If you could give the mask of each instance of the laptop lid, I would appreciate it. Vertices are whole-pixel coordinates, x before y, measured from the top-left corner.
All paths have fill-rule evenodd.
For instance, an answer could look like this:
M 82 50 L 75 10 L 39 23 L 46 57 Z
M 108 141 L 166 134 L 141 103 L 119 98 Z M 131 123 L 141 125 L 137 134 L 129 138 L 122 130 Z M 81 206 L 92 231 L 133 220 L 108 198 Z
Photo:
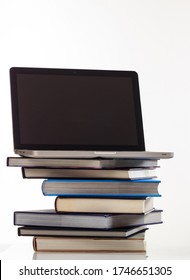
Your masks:
M 122 152 L 130 151 L 131 152 L 145 151 L 145 146 L 140 98 L 138 76 L 136 72 L 132 71 L 96 70 L 64 69 L 30 68 L 14 67 L 10 69 L 13 131 L 14 145 L 15 152 L 21 155 L 32 156 L 63 157 L 80 157 L 116 156 L 122 155 Z

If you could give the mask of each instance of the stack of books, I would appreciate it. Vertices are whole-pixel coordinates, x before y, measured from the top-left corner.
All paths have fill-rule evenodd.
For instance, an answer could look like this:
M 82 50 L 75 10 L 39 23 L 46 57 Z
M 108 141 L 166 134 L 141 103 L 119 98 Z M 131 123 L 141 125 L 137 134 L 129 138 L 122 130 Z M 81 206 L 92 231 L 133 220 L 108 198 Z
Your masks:
M 162 223 L 161 214 L 162 210 L 158 210 L 154 208 L 154 198 L 161 196 L 158 191 L 160 180 L 156 179 L 156 169 L 158 166 L 158 160 L 110 159 L 60 159 L 38 158 L 16 157 L 7 157 L 7 165 L 13 167 L 21 167 L 23 178 L 39 178 L 43 179 L 41 187 L 44 196 L 55 196 L 55 206 L 53 210 L 46 209 L 14 212 L 14 225 L 18 226 L 18 236 L 33 236 L 33 247 L 36 252 L 133 252 L 146 252 L 146 243 L 145 234 L 149 225 Z

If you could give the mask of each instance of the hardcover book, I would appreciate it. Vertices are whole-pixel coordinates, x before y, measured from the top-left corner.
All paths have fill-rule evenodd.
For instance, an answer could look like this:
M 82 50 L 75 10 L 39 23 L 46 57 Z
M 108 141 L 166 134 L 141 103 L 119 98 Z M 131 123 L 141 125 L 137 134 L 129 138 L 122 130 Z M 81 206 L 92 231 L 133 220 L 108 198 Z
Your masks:
M 125 228 L 113 229 L 108 230 L 90 229 L 67 228 L 51 227 L 41 227 L 39 226 L 35 227 L 26 226 L 22 227 L 18 227 L 18 236 L 55 236 L 59 237 L 68 236 L 73 236 L 78 237 L 76 236 L 91 237 L 110 237 L 114 238 L 117 237 L 124 238 L 136 236 L 136 238 L 144 238 L 145 236 L 145 232 L 148 228 L 145 226 L 141 226 Z
M 23 226 L 36 226 L 59 227 L 84 228 L 99 229 L 109 229 L 126 227 L 130 227 L 153 224 L 158 224 L 162 223 L 161 218 L 161 210 L 154 210 L 145 214 L 108 214 L 90 213 L 92 214 L 86 213 L 67 213 L 61 214 L 56 212 L 54 209 L 50 210 L 45 209 L 45 210 L 18 211 L 14 211 L 14 225 Z
M 20 157 L 16 156 L 18 157 L 7 157 L 7 166 L 14 167 L 38 167 L 61 168 L 91 168 L 100 169 L 131 168 L 154 167 L 158 167 L 158 160 L 138 159 L 83 159 L 78 159 L 72 158 L 74 159 L 64 158 L 38 158 L 24 157 Z
M 55 202 L 55 208 L 56 212 L 75 212 L 83 213 L 81 212 L 92 213 L 146 213 L 153 210 L 154 208 L 154 203 L 153 198 L 149 197 L 144 199 L 130 199 L 96 198 L 88 198 L 86 197 L 82 198 L 82 197 L 78 198 L 74 197 L 75 198 L 65 197 L 56 197 Z
M 90 196 L 95 197 L 93 196 L 101 197 L 99 196 L 105 197 L 103 196 L 112 197 L 133 197 L 160 196 L 158 189 L 160 182 L 159 180 L 152 179 L 130 180 L 119 180 L 115 179 L 111 180 L 107 179 L 93 179 L 95 180 L 89 179 L 49 179 L 43 181 L 42 186 L 42 192 L 44 195 L 61 196 L 68 196 L 66 195 L 73 196 Z
M 37 168 L 23 167 L 22 170 L 23 178 L 89 178 L 114 179 L 137 179 L 152 178 L 156 177 L 155 168 L 151 168 L 121 169 L 81 169 L 59 168 Z
M 92 252 L 90 251 L 97 252 L 146 252 L 146 241 L 143 239 L 110 238 L 78 237 L 33 237 L 33 247 L 35 251 L 54 252 Z

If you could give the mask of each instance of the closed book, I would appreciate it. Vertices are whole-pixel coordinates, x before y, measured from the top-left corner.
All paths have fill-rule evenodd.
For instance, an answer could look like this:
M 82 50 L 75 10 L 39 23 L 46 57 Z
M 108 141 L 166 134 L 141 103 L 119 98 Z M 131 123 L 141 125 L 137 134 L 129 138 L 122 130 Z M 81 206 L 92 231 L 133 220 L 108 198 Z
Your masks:
M 81 169 L 59 168 L 35 168 L 23 167 L 22 170 L 23 178 L 92 178 L 117 179 L 135 179 L 152 178 L 156 177 L 155 168 L 151 168 L 123 169 Z
M 93 168 L 97 169 L 116 168 L 126 168 L 153 167 L 157 167 L 158 165 L 158 160 L 138 159 L 77 159 L 55 158 L 38 158 L 24 157 L 20 157 L 16 156 L 18 157 L 7 157 L 7 166 L 14 167 L 39 167 L 62 168 Z
M 109 229 L 127 227 L 131 227 L 145 225 L 154 224 L 158 224 L 162 223 L 161 218 L 161 210 L 155 210 L 151 212 L 144 214 L 101 214 L 95 213 L 91 214 L 87 213 L 65 213 L 61 214 L 56 212 L 55 209 L 48 210 L 47 209 L 43 210 L 19 211 L 14 211 L 14 225 L 21 226 L 36 226 L 59 227 L 81 228 L 102 229 Z
M 74 179 L 45 179 L 42 184 L 42 191 L 43 195 L 62 196 L 78 196 L 82 195 L 89 196 L 94 196 L 101 197 L 99 196 L 116 197 L 133 197 L 137 196 L 138 197 L 155 196 L 160 196 L 158 189 L 160 182 L 159 180 L 152 179 L 130 180 L 121 180 L 115 179 L 111 180 L 107 179 Z
M 73 198 L 67 197 L 56 197 L 55 202 L 55 208 L 56 212 L 79 212 L 94 213 L 145 213 L 153 210 L 154 208 L 154 202 L 152 197 L 150 197 L 143 199 L 127 199 L 99 198 L 95 198 L 89 197 L 91 198 L 83 197 L 85 198 L 79 197 L 81 198 L 71 197 Z
M 56 237 L 71 236 L 92 237 L 118 237 L 123 238 L 136 236 L 136 238 L 144 238 L 145 236 L 145 232 L 148 228 L 145 226 L 131 227 L 127 228 L 115 229 L 108 230 L 84 229 L 70 228 L 48 227 L 39 227 L 41 226 L 35 227 L 25 226 L 23 227 L 19 227 L 18 230 L 18 236 L 58 236 Z
M 142 239 L 138 239 L 116 238 L 103 238 L 97 237 L 99 238 L 87 237 L 89 238 L 83 237 L 33 237 L 33 247 L 35 251 L 44 252 L 92 252 L 90 251 L 97 252 L 142 252 L 146 251 L 146 241 Z

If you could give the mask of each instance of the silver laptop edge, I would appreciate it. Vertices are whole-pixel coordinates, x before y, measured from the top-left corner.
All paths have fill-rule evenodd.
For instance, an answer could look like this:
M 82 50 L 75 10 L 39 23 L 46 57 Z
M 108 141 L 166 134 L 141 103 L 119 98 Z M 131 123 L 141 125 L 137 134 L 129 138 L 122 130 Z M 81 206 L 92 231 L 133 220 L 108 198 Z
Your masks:
M 121 158 L 142 159 L 168 159 L 173 157 L 174 156 L 173 152 L 163 152 L 137 151 L 128 151 L 130 152 L 122 151 L 116 151 L 118 152 L 110 151 L 65 151 L 37 150 L 15 150 L 15 153 L 21 156 L 29 157 L 46 158 L 99 158 L 97 157 L 106 158 Z

